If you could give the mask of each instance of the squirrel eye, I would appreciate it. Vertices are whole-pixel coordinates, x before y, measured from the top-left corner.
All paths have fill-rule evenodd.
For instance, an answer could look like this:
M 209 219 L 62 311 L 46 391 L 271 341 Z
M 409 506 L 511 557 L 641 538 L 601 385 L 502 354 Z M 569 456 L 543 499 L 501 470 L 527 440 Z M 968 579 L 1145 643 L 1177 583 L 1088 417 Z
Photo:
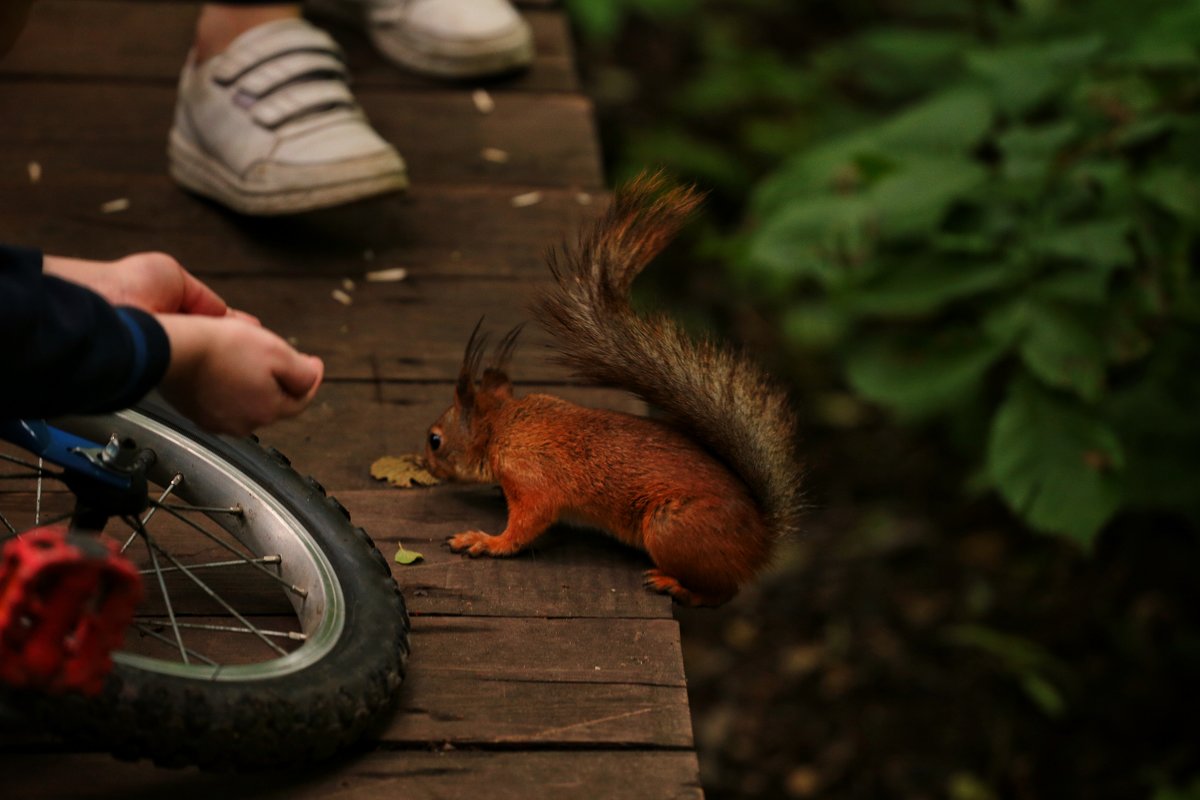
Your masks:
M 430 432 L 428 441 L 431 451 L 437 451 L 442 443 L 442 439 L 441 435 L 435 432 Z

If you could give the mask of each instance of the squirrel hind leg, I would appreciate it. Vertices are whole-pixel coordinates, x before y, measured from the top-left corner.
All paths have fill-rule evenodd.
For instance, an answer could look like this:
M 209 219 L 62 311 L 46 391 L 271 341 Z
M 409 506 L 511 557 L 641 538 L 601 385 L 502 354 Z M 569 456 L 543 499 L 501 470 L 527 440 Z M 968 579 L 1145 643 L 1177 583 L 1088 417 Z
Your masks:
M 643 585 L 647 588 L 661 594 L 668 594 L 681 605 L 689 607 L 713 607 L 721 605 L 730 600 L 736 593 L 736 589 L 727 590 L 722 592 L 700 592 L 691 590 L 685 587 L 675 578 L 658 569 L 651 569 L 644 573 Z

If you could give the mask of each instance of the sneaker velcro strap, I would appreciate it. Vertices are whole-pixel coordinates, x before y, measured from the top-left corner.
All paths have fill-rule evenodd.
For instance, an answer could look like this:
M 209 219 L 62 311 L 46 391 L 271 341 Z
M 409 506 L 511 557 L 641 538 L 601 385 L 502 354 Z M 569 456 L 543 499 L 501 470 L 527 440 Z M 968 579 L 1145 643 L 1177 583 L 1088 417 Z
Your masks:
M 223 85 L 230 85 L 255 67 L 282 56 L 297 52 L 326 53 L 339 60 L 344 60 L 342 50 L 328 34 L 311 26 L 289 25 L 268 30 L 252 41 L 242 42 L 237 47 L 227 50 L 218 67 L 213 71 L 213 79 Z
M 334 80 L 319 80 L 294 83 L 286 85 L 252 106 L 251 115 L 255 122 L 269 129 L 274 129 L 293 119 L 315 112 L 341 107 L 353 108 L 357 105 L 345 82 Z
M 292 52 L 258 65 L 242 75 L 237 82 L 237 90 L 254 98 L 262 98 L 286 84 L 302 79 L 329 78 L 344 80 L 348 78 L 346 64 L 328 52 L 297 51 Z

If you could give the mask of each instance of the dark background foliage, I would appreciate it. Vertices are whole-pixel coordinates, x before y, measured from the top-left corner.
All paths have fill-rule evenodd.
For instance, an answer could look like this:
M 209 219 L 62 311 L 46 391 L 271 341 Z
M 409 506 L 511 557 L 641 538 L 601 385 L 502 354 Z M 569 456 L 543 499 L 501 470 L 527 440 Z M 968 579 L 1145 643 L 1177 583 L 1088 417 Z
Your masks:
M 792 387 L 803 422 L 811 530 L 761 583 L 721 612 L 681 613 L 705 787 L 711 797 L 1200 797 L 1200 751 L 1190 679 L 1200 666 L 1195 526 L 1200 510 L 1200 317 L 1200 6 L 1191 0 L 798 1 L 790 0 L 574 0 L 570 3 L 614 181 L 656 166 L 710 190 L 706 213 L 642 284 L 643 300 L 745 344 Z

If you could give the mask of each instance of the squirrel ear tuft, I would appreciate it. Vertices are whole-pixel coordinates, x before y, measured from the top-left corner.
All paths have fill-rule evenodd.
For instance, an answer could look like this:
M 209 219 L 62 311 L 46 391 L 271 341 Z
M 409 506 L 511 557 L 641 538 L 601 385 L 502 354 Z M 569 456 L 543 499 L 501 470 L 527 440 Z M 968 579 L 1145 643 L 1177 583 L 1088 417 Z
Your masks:
M 479 386 L 480 394 L 493 398 L 511 398 L 513 394 L 511 381 L 507 374 L 507 366 L 512 356 L 518 337 L 525 325 L 521 324 L 509 331 L 493 350 L 492 358 L 488 366 L 484 368 Z M 481 351 L 483 343 L 481 339 L 480 346 Z
M 475 383 L 480 364 L 487 340 L 486 334 L 479 333 L 484 317 L 480 317 L 467 342 L 455 389 L 455 406 L 463 416 L 469 415 L 475 400 Z

